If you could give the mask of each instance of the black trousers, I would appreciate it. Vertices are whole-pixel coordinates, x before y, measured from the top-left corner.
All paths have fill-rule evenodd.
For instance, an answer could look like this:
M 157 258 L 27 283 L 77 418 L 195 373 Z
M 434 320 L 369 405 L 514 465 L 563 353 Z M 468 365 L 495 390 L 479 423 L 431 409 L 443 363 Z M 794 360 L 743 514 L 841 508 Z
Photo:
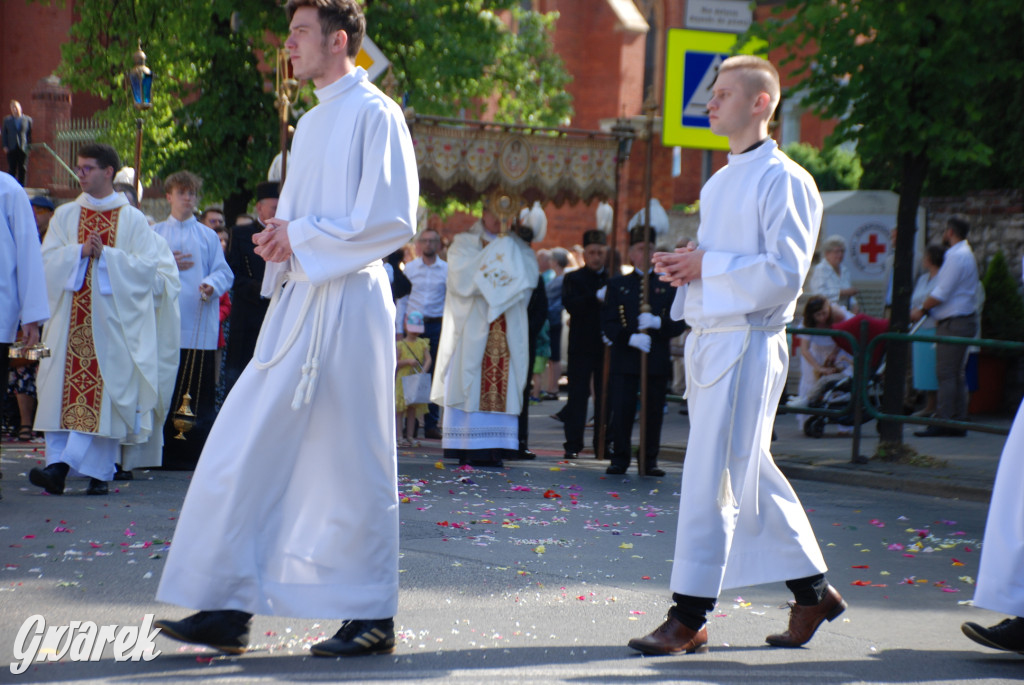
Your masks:
M 601 421 L 606 415 L 600 408 L 604 355 L 602 349 L 594 353 L 575 353 L 570 350 L 567 372 L 568 380 L 567 388 L 568 400 L 563 410 L 565 443 L 564 448 L 567 453 L 579 453 L 584 447 L 584 437 L 588 406 L 591 393 L 591 383 L 594 390 L 594 410 L 595 422 L 593 445 L 596 453 Z
M 27 170 L 27 161 L 28 157 L 25 151 L 18 149 L 10 149 L 6 155 L 10 174 L 24 187 L 26 182 Z
M 641 379 L 639 375 L 613 373 L 610 378 L 610 402 L 612 409 L 611 426 L 611 437 L 614 444 L 611 459 L 611 466 L 619 468 L 628 468 L 631 460 L 631 438 L 637 406 L 637 399 Z M 649 375 L 647 383 L 647 401 L 646 430 L 645 463 L 647 468 L 657 467 L 664 407 L 669 378 L 667 375 Z
M 215 404 L 216 396 L 214 356 L 214 350 L 194 350 L 181 349 L 180 362 L 172 401 L 164 427 L 163 468 L 169 470 L 194 470 L 216 415 Z M 182 386 L 188 383 L 187 392 L 191 397 L 191 410 L 195 415 L 195 426 L 184 434 L 184 440 L 176 438 L 178 431 L 173 425 L 176 413 L 182 401 Z M 190 365 L 187 358 L 191 352 L 195 352 L 194 362 Z

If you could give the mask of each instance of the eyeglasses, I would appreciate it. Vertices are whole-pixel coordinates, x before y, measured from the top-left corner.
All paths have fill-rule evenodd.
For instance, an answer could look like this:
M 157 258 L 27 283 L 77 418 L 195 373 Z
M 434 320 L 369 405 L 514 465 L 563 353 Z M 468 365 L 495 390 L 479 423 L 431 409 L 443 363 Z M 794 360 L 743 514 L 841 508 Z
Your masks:
M 93 165 L 83 165 L 81 166 L 76 166 L 74 170 L 77 175 L 80 176 L 88 175 L 90 173 L 94 170 L 100 167 Z
M 419 238 L 416 242 L 423 243 L 435 243 L 440 244 L 440 238 Z

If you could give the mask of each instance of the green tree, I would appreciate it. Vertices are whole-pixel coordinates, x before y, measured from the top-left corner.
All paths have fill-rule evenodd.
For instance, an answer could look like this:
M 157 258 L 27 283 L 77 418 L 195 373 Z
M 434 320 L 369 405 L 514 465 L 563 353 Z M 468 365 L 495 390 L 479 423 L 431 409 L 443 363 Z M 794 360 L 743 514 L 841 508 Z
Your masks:
M 858 188 L 863 172 L 859 158 L 856 153 L 837 147 L 828 148 L 824 152 L 807 143 L 791 143 L 783 147 L 784 152 L 812 175 L 820 191 L 852 190 Z
M 110 106 L 98 115 L 111 123 L 110 142 L 122 151 L 134 150 L 135 117 L 123 79 L 140 38 L 154 76 L 154 107 L 144 115 L 143 178 L 147 182 L 183 167 L 204 175 L 206 200 L 233 200 L 243 206 L 279 148 L 279 128 L 272 90 L 275 75 L 260 60 L 273 65 L 277 38 L 287 34 L 287 20 L 277 0 L 79 0 L 75 6 L 78 17 L 63 48 L 59 75 L 72 90 L 102 96 Z M 573 112 L 565 87 L 570 77 L 551 48 L 550 30 L 557 15 L 523 11 L 516 0 L 364 0 L 369 36 L 393 62 L 400 93 L 420 113 L 447 116 L 482 116 L 487 105 L 493 105 L 495 120 L 543 125 L 565 124 Z M 310 87 L 305 87 L 298 112 L 312 105 Z M 511 17 L 511 28 L 500 18 L 502 11 Z
M 76 3 L 78 18 L 63 49 L 59 75 L 70 89 L 103 97 L 110 105 L 97 115 L 110 123 L 109 141 L 123 153 L 134 149 L 136 111 L 131 106 L 124 79 L 132 54 L 140 40 L 154 74 L 153 108 L 140 116 L 144 119 L 142 177 L 145 183 L 183 167 L 204 175 L 204 197 L 220 201 L 235 196 L 244 208 L 251 186 L 261 178 L 277 149 L 277 129 L 272 94 L 264 89 L 265 75 L 259 71 L 261 51 L 268 50 L 266 35 L 285 32 L 286 24 L 282 11 L 271 2 L 219 0 L 179 0 L 176 4 L 153 0 L 86 0 Z
M 804 94 L 803 103 L 822 116 L 840 121 L 829 142 L 856 140 L 859 154 L 876 179 L 885 177 L 900 195 L 893 289 L 892 329 L 905 331 L 909 321 L 915 218 L 922 190 L 930 172 L 989 165 L 994 151 L 979 132 L 983 124 L 1005 118 L 1006 111 L 997 111 L 978 94 L 1001 89 L 1017 90 L 1024 73 L 1024 61 L 1005 58 L 1018 53 L 1024 18 L 1019 0 L 992 0 L 982 3 L 922 3 L 905 0 L 839 0 L 832 2 L 789 0 L 773 10 L 773 17 L 750 30 L 787 55 L 781 65 L 792 67 Z M 907 345 L 889 345 L 882 411 L 901 414 L 908 352 Z M 902 425 L 884 422 L 880 428 L 884 442 L 901 442 Z

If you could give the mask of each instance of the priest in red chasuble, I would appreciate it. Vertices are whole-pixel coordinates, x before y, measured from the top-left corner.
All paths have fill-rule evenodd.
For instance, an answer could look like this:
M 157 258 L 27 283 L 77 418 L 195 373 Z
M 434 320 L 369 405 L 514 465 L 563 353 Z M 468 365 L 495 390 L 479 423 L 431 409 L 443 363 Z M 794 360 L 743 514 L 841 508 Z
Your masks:
M 117 154 L 109 145 L 89 144 L 79 150 L 76 170 L 83 192 L 76 200 L 57 208 L 42 246 L 51 318 L 42 337 L 53 355 L 40 363 L 37 382 L 38 404 L 35 429 L 45 432 L 47 466 L 30 471 L 30 481 L 53 495 L 62 494 L 69 471 L 91 478 L 86 494 L 105 495 L 116 469 L 159 465 L 162 443 L 161 425 L 169 408 L 178 360 L 179 315 L 178 306 L 179 280 L 174 258 L 166 241 L 151 230 L 143 214 L 129 205 L 124 195 L 113 190 L 113 176 L 121 164 Z

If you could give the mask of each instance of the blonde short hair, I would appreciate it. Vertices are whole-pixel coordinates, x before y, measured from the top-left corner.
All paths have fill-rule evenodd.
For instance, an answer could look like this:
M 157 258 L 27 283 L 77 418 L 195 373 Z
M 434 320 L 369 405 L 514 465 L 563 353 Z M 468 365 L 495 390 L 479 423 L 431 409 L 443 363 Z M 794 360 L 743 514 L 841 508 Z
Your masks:
M 777 70 L 768 60 L 752 55 L 734 55 L 723 61 L 719 68 L 718 73 L 738 70 L 742 70 L 742 79 L 749 94 L 763 92 L 768 93 L 770 100 L 769 119 L 773 114 L 780 101 L 781 93 L 780 77 Z

